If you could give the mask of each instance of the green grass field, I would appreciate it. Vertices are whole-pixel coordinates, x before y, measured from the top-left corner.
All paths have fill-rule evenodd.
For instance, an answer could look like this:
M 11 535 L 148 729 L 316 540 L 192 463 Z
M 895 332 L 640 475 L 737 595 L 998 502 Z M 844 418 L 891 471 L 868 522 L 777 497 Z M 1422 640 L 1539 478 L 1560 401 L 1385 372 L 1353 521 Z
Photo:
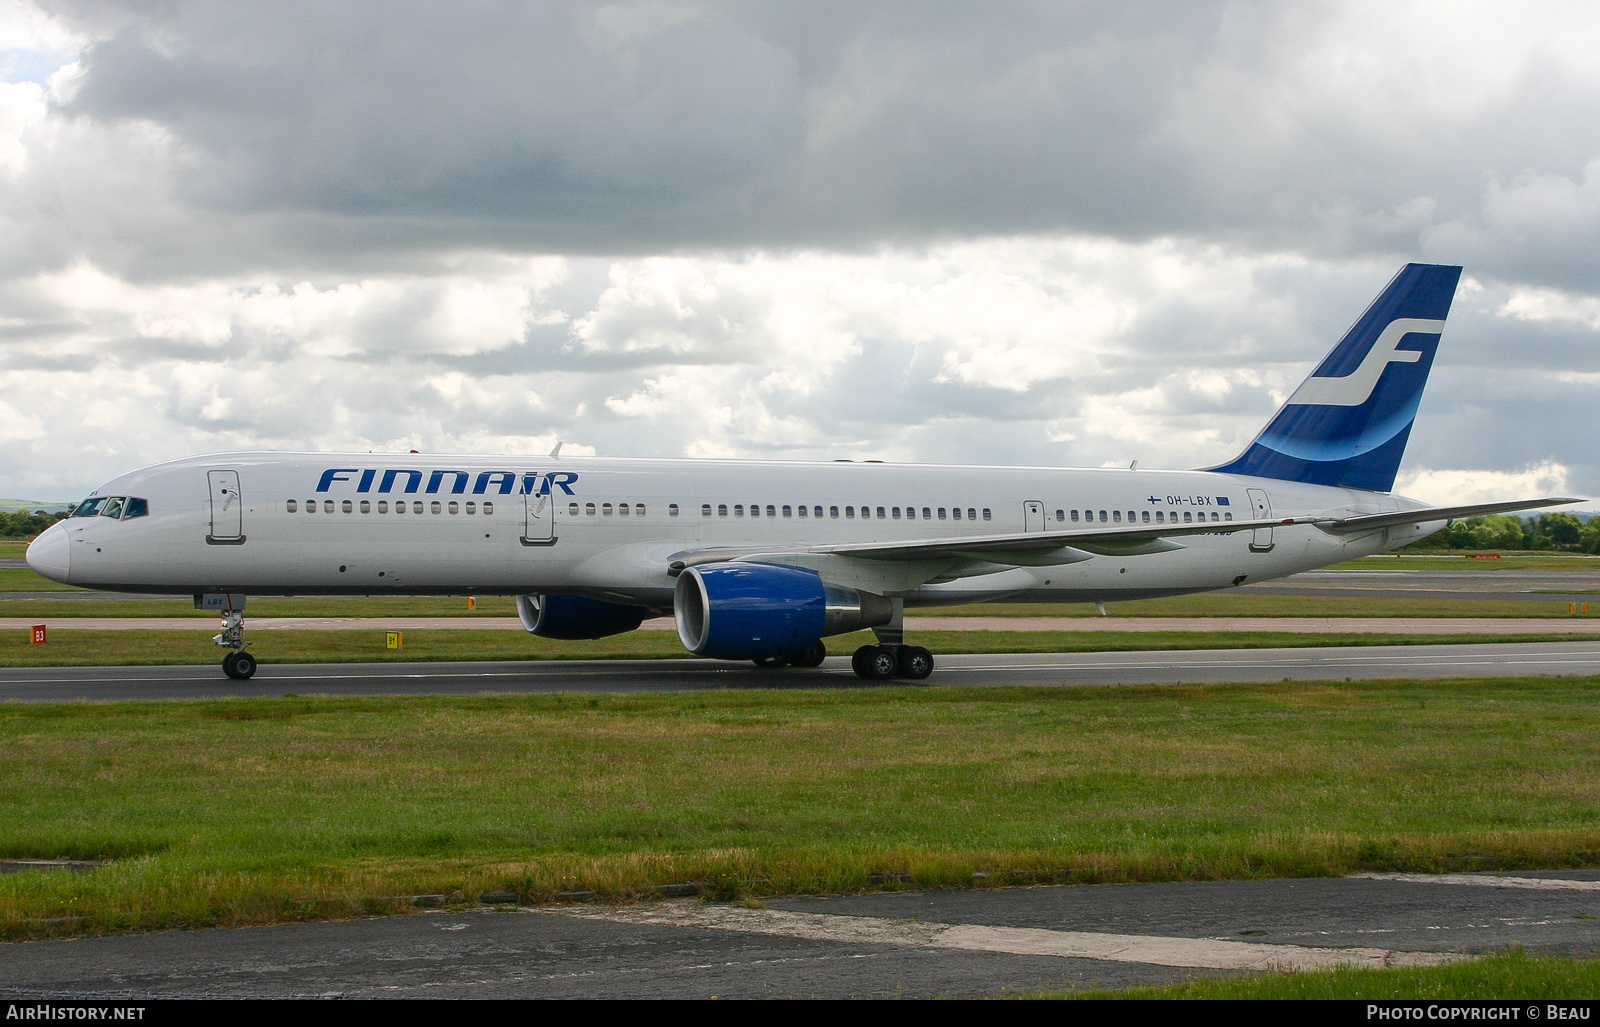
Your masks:
M 91 875 L 21 874 L 0 878 L 0 933 L 5 937 L 345 916 L 387 909 L 386 895 L 510 888 L 529 901 L 584 888 L 607 900 L 648 895 L 652 885 L 692 879 L 718 897 L 864 889 L 869 873 L 909 873 L 908 888 L 1067 880 L 1082 882 L 1325 875 L 1360 869 L 1451 870 L 1600 864 L 1600 678 L 1548 678 L 1153 688 L 870 688 L 623 695 L 332 698 L 0 706 L 0 856 L 116 859 Z
M 1172 986 L 1108 991 L 1088 991 L 1056 996 L 1029 996 L 1080 999 L 1401 1000 L 1491 1000 L 1508 1001 L 1593 1000 L 1600 991 L 1600 960 L 1553 956 L 1537 956 L 1513 950 L 1442 967 L 1381 969 L 1343 968 L 1324 971 L 1258 974 L 1198 979 Z
M 692 658 L 672 631 L 640 631 L 592 641 L 565 641 L 536 638 L 520 631 L 406 630 L 401 649 L 387 649 L 385 631 L 272 630 L 250 633 L 251 651 L 262 663 L 300 663 L 660 659 Z M 1420 635 L 1347 633 L 1205 632 L 914 631 L 906 640 L 929 647 L 937 654 L 1083 652 L 1437 644 L 1497 642 L 1572 641 L 1600 638 L 1600 631 L 1593 635 Z M 27 629 L 0 632 L 0 666 L 174 665 L 220 663 L 224 651 L 212 644 L 208 632 L 197 630 L 109 630 L 68 628 L 51 630 L 46 645 L 32 645 Z M 829 653 L 840 657 L 875 639 L 868 632 L 827 638 Z

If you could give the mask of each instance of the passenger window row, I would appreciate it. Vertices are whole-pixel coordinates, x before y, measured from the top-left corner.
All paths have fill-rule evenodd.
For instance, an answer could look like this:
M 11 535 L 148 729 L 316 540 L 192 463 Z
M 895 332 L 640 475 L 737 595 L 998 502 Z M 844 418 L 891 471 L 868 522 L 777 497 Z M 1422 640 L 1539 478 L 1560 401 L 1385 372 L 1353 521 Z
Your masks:
M 875 510 L 876 519 L 900 519 L 917 520 L 919 515 L 917 506 L 889 507 L 864 505 L 859 508 L 860 519 L 873 519 Z M 825 517 L 823 506 L 778 506 L 769 504 L 764 507 L 766 518 L 790 517 L 821 519 Z M 963 520 L 963 508 L 936 508 L 920 507 L 920 517 L 924 520 Z M 827 506 L 827 519 L 838 519 L 842 516 L 847 519 L 855 519 L 858 515 L 857 507 L 850 505 L 842 506 Z M 763 505 L 750 503 L 747 515 L 755 519 L 763 516 Z M 715 508 L 715 516 L 727 518 L 730 514 L 730 505 L 718 504 Z M 742 504 L 732 504 L 731 515 L 735 517 L 746 517 L 746 507 Z M 966 508 L 965 519 L 977 520 L 979 516 L 978 508 Z M 701 511 L 703 517 L 713 517 L 713 505 L 702 504 Z M 981 511 L 983 520 L 992 520 L 992 509 L 985 508 Z
M 1178 511 L 1156 511 L 1144 510 L 1140 511 L 1126 511 L 1126 523 L 1160 524 L 1167 523 L 1174 524 L 1179 523 Z M 1108 511 L 1099 510 L 1098 523 L 1123 523 L 1123 510 Z M 1080 522 L 1080 511 L 1056 509 L 1054 519 L 1058 522 Z M 1185 510 L 1182 517 L 1182 523 L 1206 522 L 1206 512 L 1195 513 Z M 1220 514 L 1211 511 L 1209 520 L 1213 522 L 1233 520 L 1231 512 Z M 1082 510 L 1083 522 L 1096 522 L 1096 510 Z
M 335 501 L 328 499 L 321 501 L 321 512 L 331 514 L 340 511 L 347 514 L 354 513 L 358 508 L 361 515 L 374 512 L 374 504 L 368 500 L 360 500 L 358 504 L 350 500 Z M 453 501 L 446 503 L 433 501 L 426 506 L 432 514 L 446 513 L 453 515 L 463 513 L 463 504 Z M 379 514 L 390 514 L 390 503 L 381 499 L 375 503 L 375 511 Z M 413 514 L 424 514 L 425 504 L 421 501 L 415 501 L 409 504 L 409 512 Z M 408 504 L 404 501 L 396 501 L 393 505 L 393 513 L 398 515 L 408 513 Z M 318 500 L 312 499 L 305 501 L 304 512 L 310 514 L 318 513 Z M 289 514 L 299 512 L 300 506 L 297 500 L 288 499 L 284 507 Z M 478 503 L 469 501 L 464 504 L 464 514 L 473 515 L 478 513 Z M 480 505 L 485 516 L 494 515 L 494 503 L 484 502 Z

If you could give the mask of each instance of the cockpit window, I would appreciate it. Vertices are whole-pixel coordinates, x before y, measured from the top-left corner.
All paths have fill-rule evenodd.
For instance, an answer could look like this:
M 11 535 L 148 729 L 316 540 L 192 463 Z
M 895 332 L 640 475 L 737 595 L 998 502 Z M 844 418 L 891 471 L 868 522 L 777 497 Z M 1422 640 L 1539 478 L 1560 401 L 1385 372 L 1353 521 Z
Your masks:
M 101 516 L 125 520 L 148 515 L 148 501 L 142 497 L 92 497 L 82 502 L 72 513 L 71 517 L 80 517 Z

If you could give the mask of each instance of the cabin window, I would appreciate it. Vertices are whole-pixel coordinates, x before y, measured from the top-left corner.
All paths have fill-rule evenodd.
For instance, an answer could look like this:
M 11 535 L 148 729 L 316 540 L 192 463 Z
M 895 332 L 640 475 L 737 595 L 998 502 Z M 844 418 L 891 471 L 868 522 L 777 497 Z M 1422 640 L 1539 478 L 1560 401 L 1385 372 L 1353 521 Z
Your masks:
M 885 509 L 882 507 L 878 507 L 876 511 L 876 515 L 878 519 L 885 519 Z
M 291 513 L 296 513 L 298 510 L 298 506 L 297 501 L 293 499 L 286 500 L 286 512 Z
M 1075 509 L 1071 511 L 1070 521 L 1074 522 L 1079 522 L 1079 511 Z
M 642 504 L 635 504 L 635 515 L 641 517 L 646 515 L 646 509 L 645 505 L 641 503 Z
M 395 502 L 395 514 L 403 514 L 407 512 L 407 504 L 404 502 Z
M 892 517 L 895 519 L 901 519 L 901 508 L 897 507 L 892 507 Z M 880 507 L 880 517 L 882 516 Z
M 469 515 L 475 515 L 476 511 L 476 506 L 475 502 L 469 501 L 465 503 L 465 512 Z
M 744 516 L 744 508 L 742 504 L 734 504 L 734 517 L 740 517 Z
M 782 512 L 783 517 L 788 518 L 792 517 L 792 509 L 790 505 L 783 505 Z
M 836 520 L 839 516 L 839 508 L 836 506 L 830 506 L 830 517 Z
M 482 511 L 485 516 L 492 515 L 494 510 L 493 503 L 491 502 L 484 502 L 482 505 Z
M 442 504 L 438 501 L 431 501 L 430 508 L 432 514 L 437 515 L 442 512 Z
M 1141 518 L 1142 523 L 1150 523 L 1151 519 L 1150 511 L 1146 510 L 1142 511 Z
M 1223 514 L 1224 521 L 1229 521 L 1233 520 L 1231 512 L 1227 512 Z
M 1122 519 L 1122 515 L 1121 511 L 1112 511 L 1114 523 L 1121 523 Z
M 378 501 L 376 509 L 379 514 L 388 514 L 388 505 L 387 501 Z
M 412 504 L 412 514 L 419 515 L 423 513 L 423 503 L 420 501 L 414 501 Z
M 967 516 L 968 520 L 975 520 L 977 516 L 976 510 L 972 508 L 967 508 Z
M 803 505 L 798 507 L 798 516 L 805 519 L 808 515 L 808 508 Z
M 585 512 L 586 516 L 596 516 L 596 505 L 591 502 L 585 504 Z
M 575 502 L 569 504 L 569 516 L 577 516 L 579 513 L 579 504 Z
M 458 514 L 459 510 L 459 504 L 455 501 L 450 501 L 448 504 L 448 510 L 449 514 L 454 515 Z
M 359 504 L 360 513 L 367 514 L 371 512 L 371 503 L 367 500 L 362 500 Z
M 1191 513 L 1186 511 L 1183 516 L 1184 516 L 1184 523 L 1192 523 L 1192 517 Z
M 855 515 L 855 509 L 851 506 L 845 506 L 845 517 L 853 519 Z
M 323 503 L 323 512 L 330 514 L 334 512 L 334 502 L 331 500 L 325 500 Z
M 1213 523 L 1219 521 L 1219 514 L 1213 511 L 1210 515 L 1210 519 Z
M 618 504 L 618 514 L 621 516 L 630 516 L 630 505 L 626 503 Z
M 947 519 L 947 508 L 937 508 L 937 516 L 939 520 L 943 520 Z
M 1065 512 L 1062 508 L 1055 511 L 1055 520 L 1058 522 L 1065 522 Z
M 927 520 L 932 519 L 931 514 L 931 508 L 924 507 L 922 510 L 922 519 Z
M 712 512 L 710 504 L 702 504 L 702 516 L 707 517 L 711 516 Z
M 982 512 L 983 514 L 983 519 L 986 521 L 991 520 L 992 518 L 991 510 L 988 508 L 984 508 Z
M 766 516 L 770 518 L 776 516 L 775 505 L 767 505 L 766 510 Z
M 679 516 L 679 505 L 675 503 L 669 505 L 668 509 L 669 517 L 675 517 Z M 709 515 L 709 508 L 705 512 Z
M 353 504 L 351 500 L 343 500 L 341 503 L 342 512 L 347 513 L 347 514 L 353 512 Z
M 148 515 L 148 503 L 146 499 L 134 497 L 129 497 L 123 516 L 124 521 L 138 517 Z
M 962 520 L 962 512 L 961 508 L 953 508 L 952 512 L 954 520 L 958 521 Z
M 729 512 L 726 504 L 719 504 L 717 509 L 719 517 L 727 517 Z
M 601 508 L 603 516 L 612 516 L 614 511 L 611 503 L 604 503 Z
M 313 500 L 307 500 L 305 507 L 305 511 L 308 513 L 313 513 L 317 512 L 317 501 Z

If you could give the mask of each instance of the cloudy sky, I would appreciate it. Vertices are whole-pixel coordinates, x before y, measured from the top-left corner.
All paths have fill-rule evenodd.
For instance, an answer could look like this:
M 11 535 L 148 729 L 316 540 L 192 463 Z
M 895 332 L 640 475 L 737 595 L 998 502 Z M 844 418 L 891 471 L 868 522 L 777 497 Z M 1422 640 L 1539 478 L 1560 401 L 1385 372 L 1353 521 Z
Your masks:
M 0 496 L 69 500 L 132 466 L 197 453 L 241 448 L 544 452 L 559 438 L 574 453 L 1198 467 L 1232 458 L 1405 260 L 1461 263 L 1467 269 L 1402 471 L 1402 490 L 1438 502 L 1562 492 L 1600 497 L 1594 401 L 1600 394 L 1600 7 L 1590 3 L 1265 3 L 743 2 L 332 4 L 0 0 Z

